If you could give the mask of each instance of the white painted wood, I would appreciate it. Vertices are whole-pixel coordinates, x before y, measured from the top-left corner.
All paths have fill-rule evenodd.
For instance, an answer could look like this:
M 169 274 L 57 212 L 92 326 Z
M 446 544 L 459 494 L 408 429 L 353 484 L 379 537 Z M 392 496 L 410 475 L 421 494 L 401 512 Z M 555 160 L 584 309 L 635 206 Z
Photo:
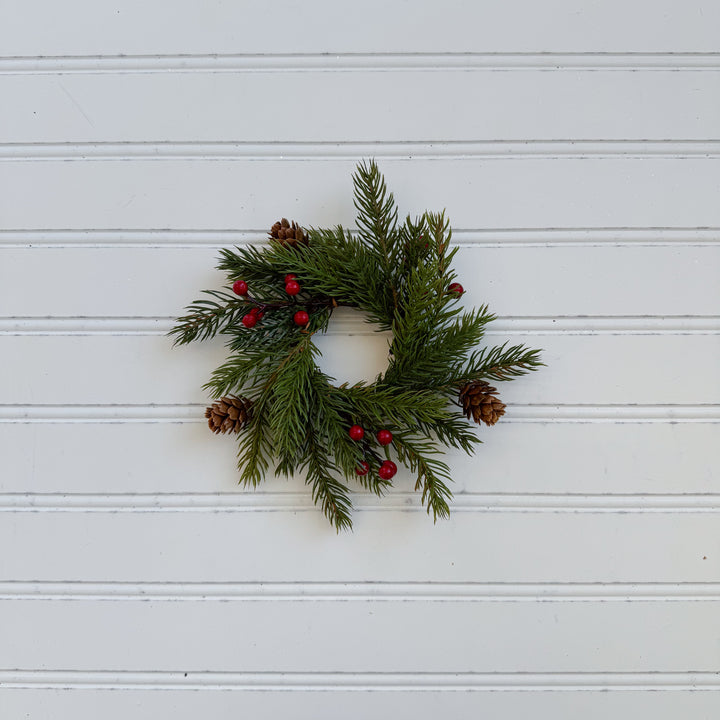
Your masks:
M 478 433 L 485 441 L 473 458 L 451 450 L 446 455 L 454 474 L 453 492 L 488 493 L 655 494 L 720 493 L 720 481 L 715 462 L 698 463 L 697 458 L 708 458 L 710 449 L 720 447 L 720 423 L 605 423 L 500 423 L 491 429 L 478 429 Z M 236 441 L 213 436 L 207 431 L 198 408 L 185 424 L 116 422 L 112 423 L 65 423 L 60 419 L 52 423 L 0 423 L 0 455 L 3 459 L 0 493 L 71 493 L 100 494 L 136 493 L 177 494 L 245 493 L 237 484 L 235 465 Z M 263 491 L 304 493 L 302 479 L 290 482 L 270 475 Z M 411 492 L 412 482 L 401 475 L 398 488 Z M 132 448 L 133 452 L 118 452 L 118 448 Z M 161 504 L 173 498 L 156 498 Z
M 414 598 L 322 600 L 308 598 L 258 601 L 217 599 L 186 601 L 180 599 L 100 601 L 79 599 L 49 600 L 2 599 L 2 615 L 7 627 L 2 644 L 21 667 L 81 668 L 85 670 L 132 671 L 142 667 L 160 671 L 259 672 L 272 668 L 274 672 L 382 673 L 402 667 L 406 673 L 459 672 L 645 672 L 660 668 L 665 672 L 678 672 L 690 666 L 698 672 L 714 671 L 720 630 L 714 621 L 720 609 L 717 601 L 573 602 L 524 599 L 514 602 Z
M 3 74 L 0 59 L 0 91 L 6 110 L 0 118 L 0 135 L 3 143 L 131 142 L 236 142 L 246 143 L 309 142 L 328 143 L 369 142 L 367 154 L 384 153 L 382 142 L 443 141 L 433 145 L 439 152 L 446 141 L 583 140 L 587 139 L 660 141 L 677 138 L 701 141 L 716 138 L 720 115 L 717 71 L 672 71 L 572 70 L 540 72 L 531 68 L 505 72 L 488 68 L 426 69 L 349 69 L 345 71 L 292 70 L 231 72 L 149 73 Z M 336 107 L 347 108 L 341 124 L 327 108 L 328 97 Z M 462 98 L 462 108 L 449 110 L 451 98 Z M 427 103 L 427 96 L 442 98 L 443 102 Z M 358 101 L 372 95 L 372 104 Z
M 305 494 L 301 503 L 284 507 L 266 503 L 243 510 L 212 508 L 201 509 L 103 508 L 21 509 L 3 511 L 0 535 L 2 546 L 22 549 L 0 557 L 0 577 L 21 580 L 112 582 L 325 582 L 330 577 L 336 582 L 481 582 L 526 583 L 562 581 L 572 583 L 717 582 L 720 563 L 717 511 L 631 512 L 622 509 L 609 512 L 490 511 L 474 510 L 456 511 L 449 520 L 433 525 L 416 496 L 401 508 L 382 509 L 386 501 L 378 501 L 373 510 L 355 509 L 353 532 L 336 535 Z
M 312 161 L 267 159 L 203 160 L 138 159 L 81 161 L 39 160 L 34 162 L 10 160 L 0 163 L 0 184 L 7 190 L 0 195 L 0 229 L 79 228 L 200 228 L 205 229 L 264 228 L 280 214 L 301 219 L 310 218 L 319 226 L 350 224 L 355 215 L 352 204 L 350 175 L 362 154 L 360 150 L 351 160 L 318 158 Z M 605 158 L 533 157 L 448 159 L 382 159 L 380 164 L 403 212 L 419 213 L 428 208 L 447 209 L 451 222 L 458 228 L 689 227 L 720 227 L 720 207 L 716 201 L 720 186 L 720 165 L 710 157 L 644 157 L 640 159 L 618 154 Z M 178 197 L 189 197 L 192 201 L 178 202 Z
M 0 545 L 0 716 L 11 718 L 383 717 L 716 718 L 720 712 L 716 619 L 719 594 L 720 313 L 720 183 L 718 7 L 706 1 L 481 2 L 247 3 L 6 0 L 0 8 Z M 224 353 L 220 342 L 174 351 L 163 335 L 186 303 L 221 280 L 213 267 L 218 247 L 257 241 L 280 214 L 319 226 L 353 222 L 350 173 L 359 158 L 376 156 L 404 213 L 446 207 L 461 247 L 457 265 L 468 306 L 488 302 L 499 316 L 486 340 L 543 346 L 547 369 L 501 388 L 509 413 L 497 427 L 476 429 L 485 442 L 474 458 L 448 454 L 455 481 L 452 519 L 432 526 L 405 471 L 385 499 L 355 492 L 355 532 L 336 536 L 313 504 L 301 479 L 270 478 L 258 493 L 237 487 L 233 439 L 213 437 L 204 426 L 202 384 Z M 383 368 L 386 339 L 347 317 L 337 317 L 323 348 L 325 366 L 341 377 L 371 375 Z
M 484 0 L 470 6 L 463 0 L 451 0 L 441 5 L 425 4 L 414 9 L 403 3 L 371 0 L 361 5 L 336 4 L 328 0 L 311 0 L 300 5 L 288 0 L 247 5 L 196 0 L 154 2 L 151 8 L 139 0 L 124 0 L 120 6 L 94 3 L 90 0 L 72 0 L 61 7 L 47 0 L 7 0 L 3 5 L 0 42 L 4 55 L 70 55 L 179 53 L 346 53 L 591 52 L 717 52 L 715 29 L 720 21 L 718 7 L 704 0 L 608 1 L 599 5 L 553 0 L 540 4 L 516 0 Z
M 35 720 L 54 720 L 58 717 L 89 717 L 100 715 L 107 720 L 123 720 L 131 716 L 137 720 L 154 720 L 166 713 L 177 720 L 193 720 L 204 715 L 227 718 L 245 714 L 264 720 L 290 716 L 299 720 L 336 717 L 339 711 L 346 720 L 363 720 L 368 717 L 389 718 L 399 708 L 415 717 L 438 717 L 444 715 L 463 717 L 482 715 L 494 717 L 523 717 L 529 715 L 556 720 L 631 718 L 646 714 L 656 720 L 673 720 L 685 714 L 698 720 L 714 720 L 720 710 L 720 692 L 695 686 L 687 689 L 657 688 L 629 689 L 623 685 L 612 688 L 559 690 L 542 686 L 536 692 L 509 688 L 501 691 L 483 691 L 423 689 L 398 690 L 394 689 L 309 689 L 287 690 L 287 677 L 279 676 L 276 685 L 263 689 L 212 689 L 197 691 L 170 689 L 160 691 L 127 687 L 107 689 L 81 686 L 70 689 L 48 689 L 31 685 L 22 689 L 0 689 L 0 704 L 10 716 L 31 717 Z M 649 680 L 647 676 L 639 680 L 641 687 Z M 606 681 L 610 685 L 616 680 L 611 676 Z M 124 677 L 116 675 L 119 684 Z
M 606 243 L 592 247 L 503 245 L 498 247 L 475 244 L 459 249 L 455 268 L 467 292 L 462 301 L 469 307 L 486 303 L 499 316 L 549 317 L 548 328 L 558 316 L 668 316 L 717 315 L 720 307 L 720 243 L 703 245 L 688 243 L 647 247 Z M 0 314 L 4 317 L 41 316 L 104 316 L 174 318 L 204 289 L 223 286 L 225 275 L 214 270 L 219 254 L 215 247 L 6 247 L 0 246 Z M 639 319 L 635 331 L 652 328 L 652 321 Z M 628 320 L 609 320 L 606 327 L 621 329 Z M 169 320 L 158 324 L 158 332 L 167 331 Z M 264 236 L 259 230 L 254 237 L 261 241 Z M 458 234 L 458 242 L 465 242 L 463 233 Z M 588 329 L 593 329 L 592 320 L 586 320 Z M 134 326 L 153 330 L 138 323 Z

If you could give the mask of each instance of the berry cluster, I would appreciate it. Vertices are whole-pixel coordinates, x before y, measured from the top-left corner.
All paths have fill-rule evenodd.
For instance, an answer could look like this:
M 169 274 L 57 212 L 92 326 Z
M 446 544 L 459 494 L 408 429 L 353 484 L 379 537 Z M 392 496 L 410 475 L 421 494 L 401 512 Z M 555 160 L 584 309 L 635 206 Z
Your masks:
M 292 303 L 258 303 L 241 320 L 242 324 L 249 329 L 254 327 L 262 319 L 264 312 L 267 308 L 282 307 L 290 305 Z M 286 275 L 284 279 L 286 293 L 292 297 L 298 295 L 302 290 L 301 286 L 297 280 L 297 276 L 291 273 Z M 234 293 L 242 297 L 246 297 L 252 302 L 258 302 L 249 296 L 249 287 L 246 281 L 242 280 L 236 280 L 232 287 Z M 309 323 L 310 317 L 308 313 L 304 310 L 299 310 L 293 314 L 293 320 L 296 325 L 303 327 Z
M 245 327 L 249 329 L 253 327 L 262 319 L 263 315 L 259 307 L 255 307 L 250 310 L 251 311 L 242 318 L 242 322 Z
M 381 479 L 385 480 L 389 480 L 393 478 L 397 472 L 397 465 L 392 461 L 388 459 L 383 462 L 378 469 L 378 474 Z M 387 446 L 391 444 L 393 439 L 392 433 L 386 429 L 382 429 L 377 432 L 376 437 L 378 443 L 383 446 Z M 357 442 L 361 440 L 365 437 L 365 431 L 363 427 L 357 424 L 350 427 L 348 433 L 351 439 Z M 356 469 L 357 476 L 366 476 L 370 470 L 369 462 L 361 461 Z

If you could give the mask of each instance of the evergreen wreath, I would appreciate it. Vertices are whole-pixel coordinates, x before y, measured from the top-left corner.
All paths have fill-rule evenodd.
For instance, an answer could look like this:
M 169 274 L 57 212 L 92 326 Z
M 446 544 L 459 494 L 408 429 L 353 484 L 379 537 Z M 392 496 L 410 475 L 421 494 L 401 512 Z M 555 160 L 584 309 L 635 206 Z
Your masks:
M 437 458 L 441 445 L 460 448 L 470 454 L 480 441 L 463 416 L 492 426 L 506 411 L 490 381 L 510 380 L 542 366 L 538 351 L 519 345 L 478 348 L 487 324 L 495 319 L 486 306 L 463 312 L 459 302 L 464 291 L 450 267 L 457 248 L 450 249 L 451 230 L 444 214 L 427 212 L 413 221 L 409 216 L 400 224 L 395 203 L 375 162 L 359 164 L 353 177 L 358 232 L 352 233 L 342 227 L 306 230 L 284 219 L 273 225 L 267 246 L 222 249 L 218 268 L 226 272 L 231 291 L 205 290 L 205 298 L 194 301 L 170 332 L 177 346 L 223 334 L 232 354 L 204 386 L 217 401 L 205 411 L 209 426 L 216 433 L 239 432 L 238 466 L 242 485 L 258 487 L 274 459 L 277 474 L 304 473 L 314 499 L 336 530 L 352 528 L 348 479 L 381 496 L 391 485 L 397 468 L 394 458 L 416 476 L 416 490 L 422 490 L 422 501 L 435 519 L 449 516 L 450 468 Z M 327 329 L 335 307 L 359 308 L 379 330 L 392 332 L 388 368 L 373 381 L 338 385 L 315 364 L 319 352 L 312 338 Z

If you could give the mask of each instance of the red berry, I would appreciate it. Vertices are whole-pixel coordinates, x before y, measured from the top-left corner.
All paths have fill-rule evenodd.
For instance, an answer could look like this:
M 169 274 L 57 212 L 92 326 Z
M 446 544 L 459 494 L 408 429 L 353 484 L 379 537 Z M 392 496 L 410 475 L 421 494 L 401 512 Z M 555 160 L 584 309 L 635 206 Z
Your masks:
M 381 479 L 385 480 L 389 480 L 394 477 L 397 472 L 397 466 L 392 461 L 386 460 L 382 464 L 378 470 L 378 474 Z
M 352 440 L 358 441 L 364 438 L 365 432 L 363 428 L 359 425 L 353 425 L 349 430 L 349 435 Z
M 309 320 L 309 316 L 307 312 L 302 310 L 296 312 L 293 317 L 294 323 L 300 326 L 304 326 L 308 324 Z
M 296 295 L 301 292 L 301 287 L 299 283 L 295 280 L 291 280 L 285 284 L 285 288 L 286 292 L 290 295 Z
M 463 286 L 459 283 L 454 282 L 449 285 L 448 291 L 457 295 L 457 296 L 461 296 L 464 292 Z
M 260 312 L 260 308 L 258 307 L 254 307 L 250 309 L 250 314 L 255 316 L 259 314 Z
M 392 434 L 389 430 L 383 429 L 377 433 L 377 440 L 379 444 L 384 446 L 388 445 L 392 442 L 393 438 Z
M 362 460 L 356 468 L 356 474 L 359 476 L 364 476 L 368 474 L 370 468 L 368 462 Z
M 264 313 L 262 312 L 258 312 L 255 316 L 258 322 L 264 317 Z
M 284 283 L 287 284 L 291 281 L 296 279 L 297 277 L 294 273 L 290 273 L 286 275 L 284 279 Z
M 385 480 L 389 480 L 393 477 L 391 469 L 383 464 L 378 470 L 378 474 L 381 479 Z
M 237 280 L 233 285 L 233 292 L 238 295 L 243 296 L 247 295 L 248 290 L 248 286 L 246 282 L 242 280 Z
M 257 323 L 258 319 L 257 315 L 251 314 L 246 314 L 242 319 L 242 323 L 246 328 L 250 328 L 254 327 Z

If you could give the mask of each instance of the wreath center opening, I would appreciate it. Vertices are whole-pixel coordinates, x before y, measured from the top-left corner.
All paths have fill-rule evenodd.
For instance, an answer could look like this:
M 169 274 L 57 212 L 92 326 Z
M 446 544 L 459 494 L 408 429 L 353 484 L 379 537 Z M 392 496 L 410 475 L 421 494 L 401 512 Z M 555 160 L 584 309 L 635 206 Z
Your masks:
M 361 381 L 374 382 L 379 374 L 383 374 L 387 368 L 389 360 L 389 346 L 392 339 L 392 333 L 378 331 L 377 326 L 367 321 L 367 314 L 353 308 L 343 307 L 335 309 L 327 333 L 316 333 L 312 339 L 321 354 L 317 361 L 318 366 L 327 374 L 335 380 L 337 385 L 344 383 L 352 385 Z

